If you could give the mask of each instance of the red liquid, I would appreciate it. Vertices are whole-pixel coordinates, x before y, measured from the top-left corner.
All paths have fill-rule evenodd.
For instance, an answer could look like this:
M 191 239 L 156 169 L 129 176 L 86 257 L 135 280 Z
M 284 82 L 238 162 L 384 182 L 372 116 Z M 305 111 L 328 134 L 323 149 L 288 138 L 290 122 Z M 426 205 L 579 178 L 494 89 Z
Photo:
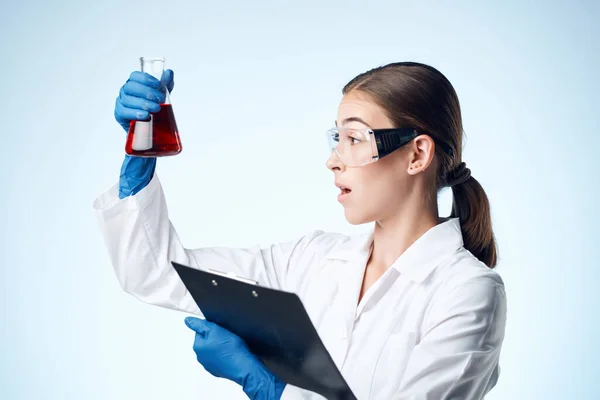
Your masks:
M 135 156 L 146 157 L 172 156 L 180 153 L 182 149 L 181 142 L 171 104 L 160 104 L 161 109 L 156 113 L 152 113 L 152 141 L 146 140 L 144 141 L 151 146 L 147 149 L 133 149 L 136 147 L 134 142 L 136 121 L 131 121 L 125 148 L 127 154 Z

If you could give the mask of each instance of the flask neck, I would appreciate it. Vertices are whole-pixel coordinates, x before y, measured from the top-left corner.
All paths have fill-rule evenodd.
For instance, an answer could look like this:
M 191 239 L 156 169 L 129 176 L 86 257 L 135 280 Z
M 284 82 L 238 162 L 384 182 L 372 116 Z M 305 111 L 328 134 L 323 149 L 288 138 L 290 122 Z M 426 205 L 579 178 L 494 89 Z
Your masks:
M 140 57 L 141 71 L 149 74 L 157 79 L 162 81 L 163 76 L 165 71 L 165 57 Z M 169 94 L 166 87 L 162 86 L 161 91 L 165 92 L 166 96 L 164 104 L 170 104 Z
M 162 76 L 164 70 L 165 64 L 165 59 L 161 57 L 152 58 L 148 57 L 141 57 L 140 60 L 141 67 L 141 71 L 149 74 L 160 80 Z

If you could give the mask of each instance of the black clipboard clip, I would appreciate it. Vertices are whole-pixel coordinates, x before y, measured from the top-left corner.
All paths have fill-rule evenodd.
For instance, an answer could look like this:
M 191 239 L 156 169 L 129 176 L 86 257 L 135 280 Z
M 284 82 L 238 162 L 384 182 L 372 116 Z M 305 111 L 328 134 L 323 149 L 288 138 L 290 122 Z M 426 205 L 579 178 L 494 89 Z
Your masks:
M 256 281 L 243 277 L 237 275 L 231 272 L 224 272 L 212 269 L 207 269 L 208 272 L 228 278 L 237 280 L 246 283 L 254 285 L 260 284 Z

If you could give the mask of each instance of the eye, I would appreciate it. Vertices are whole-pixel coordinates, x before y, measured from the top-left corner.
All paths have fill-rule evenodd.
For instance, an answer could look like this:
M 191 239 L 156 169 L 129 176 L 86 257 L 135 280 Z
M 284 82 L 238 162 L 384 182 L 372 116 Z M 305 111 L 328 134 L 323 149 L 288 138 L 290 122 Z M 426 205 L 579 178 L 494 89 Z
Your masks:
M 358 138 L 354 137 L 351 136 L 350 138 L 352 142 L 352 144 L 357 144 L 362 143 L 362 140 Z

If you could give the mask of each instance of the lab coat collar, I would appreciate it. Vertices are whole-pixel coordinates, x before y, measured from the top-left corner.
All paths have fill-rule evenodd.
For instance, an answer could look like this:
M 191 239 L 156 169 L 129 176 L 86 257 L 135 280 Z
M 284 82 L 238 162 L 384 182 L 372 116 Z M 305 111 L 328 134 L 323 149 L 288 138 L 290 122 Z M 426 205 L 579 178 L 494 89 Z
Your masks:
M 442 261 L 453 254 L 464 245 L 461 230 L 459 218 L 447 218 L 442 222 L 428 230 L 418 239 L 395 261 L 390 268 L 394 268 L 404 276 L 416 282 L 423 282 L 435 269 Z M 328 254 L 327 258 L 348 261 L 359 259 L 370 251 L 373 240 L 373 228 L 369 232 L 352 237 L 347 241 L 341 244 Z

